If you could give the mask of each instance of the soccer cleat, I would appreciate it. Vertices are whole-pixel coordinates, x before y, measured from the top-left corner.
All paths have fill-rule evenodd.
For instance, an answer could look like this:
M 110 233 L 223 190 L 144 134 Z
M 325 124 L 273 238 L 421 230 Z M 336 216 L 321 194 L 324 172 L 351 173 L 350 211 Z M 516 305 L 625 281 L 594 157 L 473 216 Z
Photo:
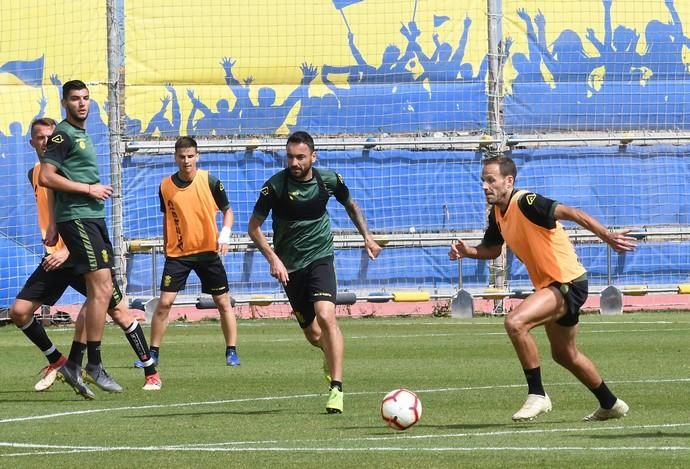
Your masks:
M 61 367 L 66 363 L 67 359 L 62 355 L 55 363 L 52 363 L 45 367 L 41 370 L 42 378 L 36 383 L 34 387 L 35 391 L 44 391 L 48 389 L 52 386 L 55 381 L 57 377 L 57 370 Z
M 83 381 L 81 373 L 81 367 L 67 360 L 64 365 L 57 370 L 57 378 L 64 382 L 73 388 L 76 393 L 88 400 L 92 400 L 95 399 L 95 395 Z
M 521 409 L 512 416 L 512 420 L 517 422 L 530 421 L 534 419 L 541 414 L 550 412 L 552 409 L 552 405 L 548 395 L 543 395 L 529 394 Z
M 113 393 L 121 393 L 123 389 L 107 372 L 103 367 L 102 364 L 97 365 L 87 364 L 85 371 L 85 376 L 86 380 L 96 385 L 102 390 Z
M 157 366 L 159 362 L 159 352 L 152 350 L 150 350 L 149 355 L 150 353 L 150 357 L 154 359 L 153 366 Z M 146 368 L 145 364 L 141 360 L 137 360 L 136 362 L 135 360 L 134 366 L 137 368 Z
M 239 366 L 240 364 L 240 360 L 235 349 L 231 349 L 226 352 L 226 362 L 228 366 L 234 366 L 232 367 Z
M 342 414 L 344 405 L 343 402 L 344 393 L 340 390 L 335 387 L 330 389 L 329 396 L 328 400 L 326 404 L 326 412 L 329 414 Z
M 158 372 L 154 373 L 156 374 L 149 375 L 145 377 L 145 384 L 141 389 L 148 391 L 156 391 L 162 389 L 162 382 L 160 376 Z
M 621 399 L 617 399 L 612 408 L 610 409 L 598 408 L 597 410 L 583 418 L 583 421 L 603 421 L 611 419 L 617 419 L 626 416 L 629 410 L 629 406 Z

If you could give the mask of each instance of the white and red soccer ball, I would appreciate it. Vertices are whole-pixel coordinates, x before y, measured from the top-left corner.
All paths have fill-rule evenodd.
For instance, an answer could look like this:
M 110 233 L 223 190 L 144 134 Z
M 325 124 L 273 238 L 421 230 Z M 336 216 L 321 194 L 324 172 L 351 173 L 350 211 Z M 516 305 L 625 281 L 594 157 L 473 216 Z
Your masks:
M 420 400 L 417 395 L 413 392 L 403 388 L 400 388 L 389 392 L 383 399 L 380 407 L 382 419 L 392 428 L 399 430 L 405 430 L 413 426 L 420 420 L 422 413 L 422 405 Z

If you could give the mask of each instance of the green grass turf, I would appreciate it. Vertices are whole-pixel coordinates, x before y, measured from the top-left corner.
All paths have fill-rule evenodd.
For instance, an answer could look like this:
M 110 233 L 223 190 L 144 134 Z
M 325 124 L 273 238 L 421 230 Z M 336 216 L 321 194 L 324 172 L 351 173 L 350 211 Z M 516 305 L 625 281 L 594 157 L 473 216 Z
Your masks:
M 321 369 L 321 354 L 306 342 L 295 322 L 282 320 L 245 320 L 239 324 L 241 368 L 226 367 L 220 323 L 171 324 L 162 347 L 160 372 L 164 383 L 162 392 L 142 392 L 143 372 L 132 367 L 134 356 L 119 328 L 107 326 L 102 353 L 108 370 L 125 388 L 125 393 L 112 395 L 98 391 L 96 401 L 84 401 L 62 382 L 48 391 L 36 394 L 32 387 L 45 360 L 14 326 L 0 328 L 0 467 L 298 467 L 302 468 L 457 467 L 690 467 L 690 316 L 686 313 L 639 313 L 613 317 L 583 316 L 578 342 L 581 349 L 595 361 L 611 389 L 630 404 L 630 414 L 623 420 L 594 423 L 581 422 L 581 418 L 598 407 L 594 396 L 565 371 L 551 361 L 543 329 L 534 331 L 543 356 L 542 375 L 555 409 L 532 423 L 516 424 L 509 419 L 526 397 L 524 377 L 499 318 L 456 319 L 448 318 L 394 318 L 339 320 L 346 339 L 345 414 L 328 416 L 324 410 L 327 387 Z M 378 405 L 385 392 L 405 386 L 419 394 L 425 411 L 419 424 L 404 433 L 387 428 L 379 416 Z M 65 354 L 71 342 L 72 328 L 49 328 L 49 334 Z

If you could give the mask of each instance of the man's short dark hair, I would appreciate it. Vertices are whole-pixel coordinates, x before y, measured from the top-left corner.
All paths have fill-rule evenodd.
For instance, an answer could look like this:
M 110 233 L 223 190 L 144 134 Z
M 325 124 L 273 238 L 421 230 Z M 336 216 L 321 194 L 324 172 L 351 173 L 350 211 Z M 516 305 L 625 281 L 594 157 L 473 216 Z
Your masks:
M 492 164 L 498 165 L 500 174 L 504 177 L 511 176 L 516 179 L 517 175 L 517 171 L 516 166 L 514 162 L 510 157 L 503 155 L 499 155 L 484 159 L 481 163 L 485 166 Z
M 196 141 L 194 138 L 187 136 L 183 136 L 178 138 L 175 144 L 175 152 L 182 149 L 189 148 L 193 148 L 198 151 L 198 146 Z
M 30 126 L 31 132 L 32 137 L 33 135 L 33 131 L 36 126 L 54 127 L 57 126 L 57 122 L 54 119 L 46 117 L 42 117 L 44 118 L 39 118 L 32 121 Z
M 62 99 L 66 99 L 71 91 L 75 90 L 79 90 L 88 89 L 87 85 L 83 81 L 79 80 L 71 80 L 64 83 L 62 87 Z
M 312 152 L 315 150 L 313 137 L 308 133 L 304 131 L 297 131 L 288 136 L 287 144 L 300 144 L 302 143 L 307 145 Z

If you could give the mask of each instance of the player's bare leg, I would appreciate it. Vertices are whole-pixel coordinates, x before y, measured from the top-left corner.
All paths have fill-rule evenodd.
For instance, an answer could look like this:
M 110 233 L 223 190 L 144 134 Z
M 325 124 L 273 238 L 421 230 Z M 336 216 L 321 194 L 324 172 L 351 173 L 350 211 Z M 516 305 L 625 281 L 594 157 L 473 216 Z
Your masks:
M 568 370 L 590 390 L 599 401 L 599 408 L 590 414 L 584 417 L 584 421 L 598 421 L 624 417 L 629 410 L 628 404 L 616 397 L 607 387 L 593 362 L 585 355 L 579 351 L 576 345 L 576 337 L 578 330 L 578 325 L 567 327 L 552 322 L 545 325 L 546 330 L 551 346 L 551 351 L 554 361 Z
M 331 381 L 331 374 L 327 359 L 322 347 L 321 342 L 321 329 L 319 325 L 318 326 L 318 321 L 314 320 L 310 325 L 303 329 L 304 334 L 306 339 L 315 347 L 321 350 L 322 353 L 323 363 L 322 369 L 323 367 L 324 376 L 326 380 L 330 385 Z
M 44 391 L 51 387 L 57 376 L 57 370 L 66 363 L 66 359 L 49 338 L 41 322 L 34 318 L 34 314 L 41 305 L 41 302 L 36 300 L 31 301 L 17 298 L 10 307 L 9 314 L 13 322 L 26 336 L 35 345 L 39 348 L 48 361 L 48 365 L 41 370 L 41 377 L 34 387 L 35 391 Z
M 152 318 L 151 329 L 151 347 L 155 347 L 159 349 L 161 345 L 163 337 L 167 329 L 169 314 L 176 298 L 178 292 L 161 292 L 156 310 Z
M 226 342 L 226 364 L 229 366 L 240 366 L 240 361 L 236 350 L 237 336 L 237 322 L 228 292 L 220 295 L 214 295 L 213 299 L 219 311 L 222 331 Z
M 515 421 L 527 421 L 532 420 L 539 415 L 550 411 L 552 407 L 550 399 L 544 389 L 541 379 L 540 361 L 538 348 L 533 336 L 530 331 L 535 327 L 554 320 L 565 312 L 565 302 L 561 293 L 556 288 L 546 288 L 537 291 L 528 297 L 507 315 L 505 322 L 505 328 L 513 345 L 526 377 L 528 388 L 528 395 L 524 405 L 511 417 Z
M 343 369 L 344 347 L 344 339 L 341 331 L 337 323 L 334 303 L 325 301 L 316 301 L 314 305 L 316 320 L 321 331 L 320 343 L 328 364 L 331 376 L 330 393 L 326 407 L 327 413 L 342 413 L 343 409 L 343 394 L 342 389 Z

